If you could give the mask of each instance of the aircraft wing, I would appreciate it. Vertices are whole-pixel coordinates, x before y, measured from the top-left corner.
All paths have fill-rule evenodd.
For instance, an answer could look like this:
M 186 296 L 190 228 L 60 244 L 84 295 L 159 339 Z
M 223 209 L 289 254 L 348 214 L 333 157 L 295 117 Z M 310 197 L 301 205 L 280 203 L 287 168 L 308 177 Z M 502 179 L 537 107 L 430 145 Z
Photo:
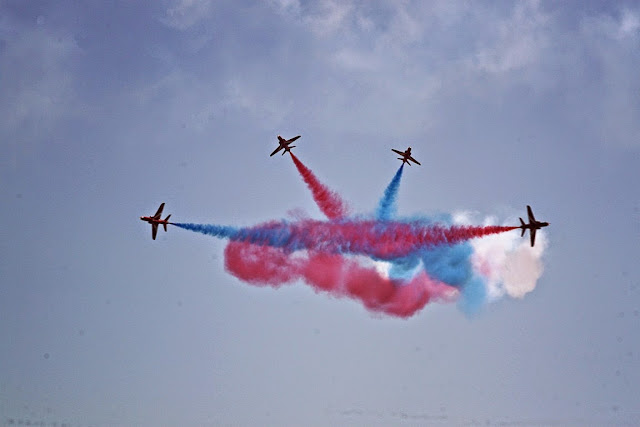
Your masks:
M 414 162 L 419 165 L 421 165 L 420 163 L 411 156 L 408 156 L 408 159 Z
M 299 136 L 296 136 L 286 141 L 289 143 L 293 142 L 299 138 L 301 137 L 301 135 L 297 135 Z
M 394 152 L 400 155 L 404 156 L 405 153 L 401 151 L 394 149 L 390 149 Z
M 280 145 L 269 155 L 272 156 L 274 155 L 282 149 L 282 145 Z
M 155 240 L 156 238 L 158 228 L 158 224 L 156 223 L 152 223 L 152 239 Z
M 531 247 L 533 247 L 535 242 L 536 232 L 537 231 L 535 228 L 531 228 L 530 231 L 530 237 Z
M 531 207 L 528 204 L 527 206 L 528 218 L 530 223 L 536 221 L 533 214 Z
M 161 216 L 165 203 L 163 202 L 159 207 L 153 218 L 155 219 L 159 219 Z

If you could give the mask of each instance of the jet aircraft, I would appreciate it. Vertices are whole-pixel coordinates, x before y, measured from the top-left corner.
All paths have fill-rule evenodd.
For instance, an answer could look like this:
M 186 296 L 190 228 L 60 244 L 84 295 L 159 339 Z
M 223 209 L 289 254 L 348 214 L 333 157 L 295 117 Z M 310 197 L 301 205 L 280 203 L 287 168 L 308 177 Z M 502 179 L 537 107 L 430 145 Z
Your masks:
M 541 222 L 536 220 L 532 211 L 531 206 L 527 205 L 528 219 L 530 223 L 526 224 L 521 217 L 520 219 L 521 224 L 520 228 L 522 229 L 521 237 L 524 236 L 527 229 L 530 230 L 530 237 L 531 247 L 533 247 L 535 242 L 536 231 L 541 228 L 549 225 L 549 222 Z
M 285 149 L 282 153 L 283 156 L 286 152 L 290 152 L 292 148 L 296 147 L 288 145 L 290 144 L 302 136 L 300 135 L 296 136 L 288 140 L 286 140 L 279 135 L 277 137 L 279 142 L 279 146 L 270 154 L 270 157 L 274 155 L 282 149 Z
M 401 156 L 403 156 L 397 159 L 402 160 L 403 164 L 407 163 L 410 167 L 411 165 L 410 161 L 412 161 L 418 165 L 421 165 L 418 161 L 411 156 L 411 147 L 408 147 L 404 152 L 394 149 L 391 150 L 396 153 Z
M 162 224 L 166 233 L 167 229 L 167 225 L 172 223 L 168 222 L 171 215 L 168 215 L 164 220 L 160 218 L 165 204 L 164 201 L 159 207 L 155 215 L 151 216 L 144 216 L 140 217 L 140 219 L 147 222 L 151 224 L 152 228 L 152 239 L 155 240 L 157 235 L 158 225 Z

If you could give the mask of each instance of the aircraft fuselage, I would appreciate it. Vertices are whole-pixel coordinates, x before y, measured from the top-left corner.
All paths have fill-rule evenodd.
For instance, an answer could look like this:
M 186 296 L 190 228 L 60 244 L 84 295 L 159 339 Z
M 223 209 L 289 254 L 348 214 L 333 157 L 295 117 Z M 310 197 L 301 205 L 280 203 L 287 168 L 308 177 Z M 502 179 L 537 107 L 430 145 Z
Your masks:
M 144 217 L 140 217 L 140 219 L 147 222 L 151 224 L 171 224 L 165 219 L 157 219 L 152 217 L 148 217 L 142 216 Z
M 535 229 L 537 230 L 550 225 L 549 224 L 548 222 L 543 222 L 535 221 L 537 222 L 522 225 L 518 228 L 525 229 Z

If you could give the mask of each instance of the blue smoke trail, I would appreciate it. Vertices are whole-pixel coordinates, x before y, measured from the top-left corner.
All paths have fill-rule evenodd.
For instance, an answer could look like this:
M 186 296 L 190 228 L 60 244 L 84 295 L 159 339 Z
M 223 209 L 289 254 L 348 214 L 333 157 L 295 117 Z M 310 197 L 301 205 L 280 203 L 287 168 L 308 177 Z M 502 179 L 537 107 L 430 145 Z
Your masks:
M 266 224 L 261 227 L 245 228 L 238 228 L 234 227 L 209 224 L 177 223 L 172 224 L 176 226 L 185 229 L 220 238 L 226 238 L 236 241 L 242 241 L 275 247 L 286 248 L 293 251 L 304 248 L 302 244 L 292 239 L 291 231 L 285 222 L 275 222 Z
M 402 175 L 404 163 L 403 163 L 398 170 L 390 183 L 384 192 L 384 194 L 379 203 L 376 213 L 376 218 L 382 220 L 387 220 L 395 216 L 397 207 L 396 206 L 396 199 Z
M 172 225 L 185 229 L 216 237 L 223 238 L 228 238 L 232 239 L 240 233 L 240 229 L 234 227 L 228 226 L 211 225 L 205 224 L 181 223 L 172 223 Z

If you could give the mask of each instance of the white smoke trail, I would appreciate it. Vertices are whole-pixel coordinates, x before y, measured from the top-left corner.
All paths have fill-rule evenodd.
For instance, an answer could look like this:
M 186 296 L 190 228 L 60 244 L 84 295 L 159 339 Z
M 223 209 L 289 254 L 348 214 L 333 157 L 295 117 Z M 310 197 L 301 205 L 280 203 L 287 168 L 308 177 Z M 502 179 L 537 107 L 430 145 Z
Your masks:
M 505 294 L 513 298 L 522 298 L 535 289 L 538 280 L 542 275 L 544 267 L 541 259 L 548 242 L 544 231 L 538 231 L 535 247 L 531 248 L 529 243 L 528 232 L 524 237 L 520 237 L 520 230 L 516 231 L 488 236 L 469 241 L 473 249 L 472 262 L 474 273 L 484 278 L 487 288 L 487 295 L 490 300 L 495 300 L 504 296 Z M 464 224 L 472 224 L 474 215 L 468 212 L 460 212 L 453 215 L 453 223 Z M 483 221 L 483 225 L 495 225 L 497 222 L 495 217 L 488 217 Z M 517 224 L 517 217 L 501 222 L 505 224 Z

